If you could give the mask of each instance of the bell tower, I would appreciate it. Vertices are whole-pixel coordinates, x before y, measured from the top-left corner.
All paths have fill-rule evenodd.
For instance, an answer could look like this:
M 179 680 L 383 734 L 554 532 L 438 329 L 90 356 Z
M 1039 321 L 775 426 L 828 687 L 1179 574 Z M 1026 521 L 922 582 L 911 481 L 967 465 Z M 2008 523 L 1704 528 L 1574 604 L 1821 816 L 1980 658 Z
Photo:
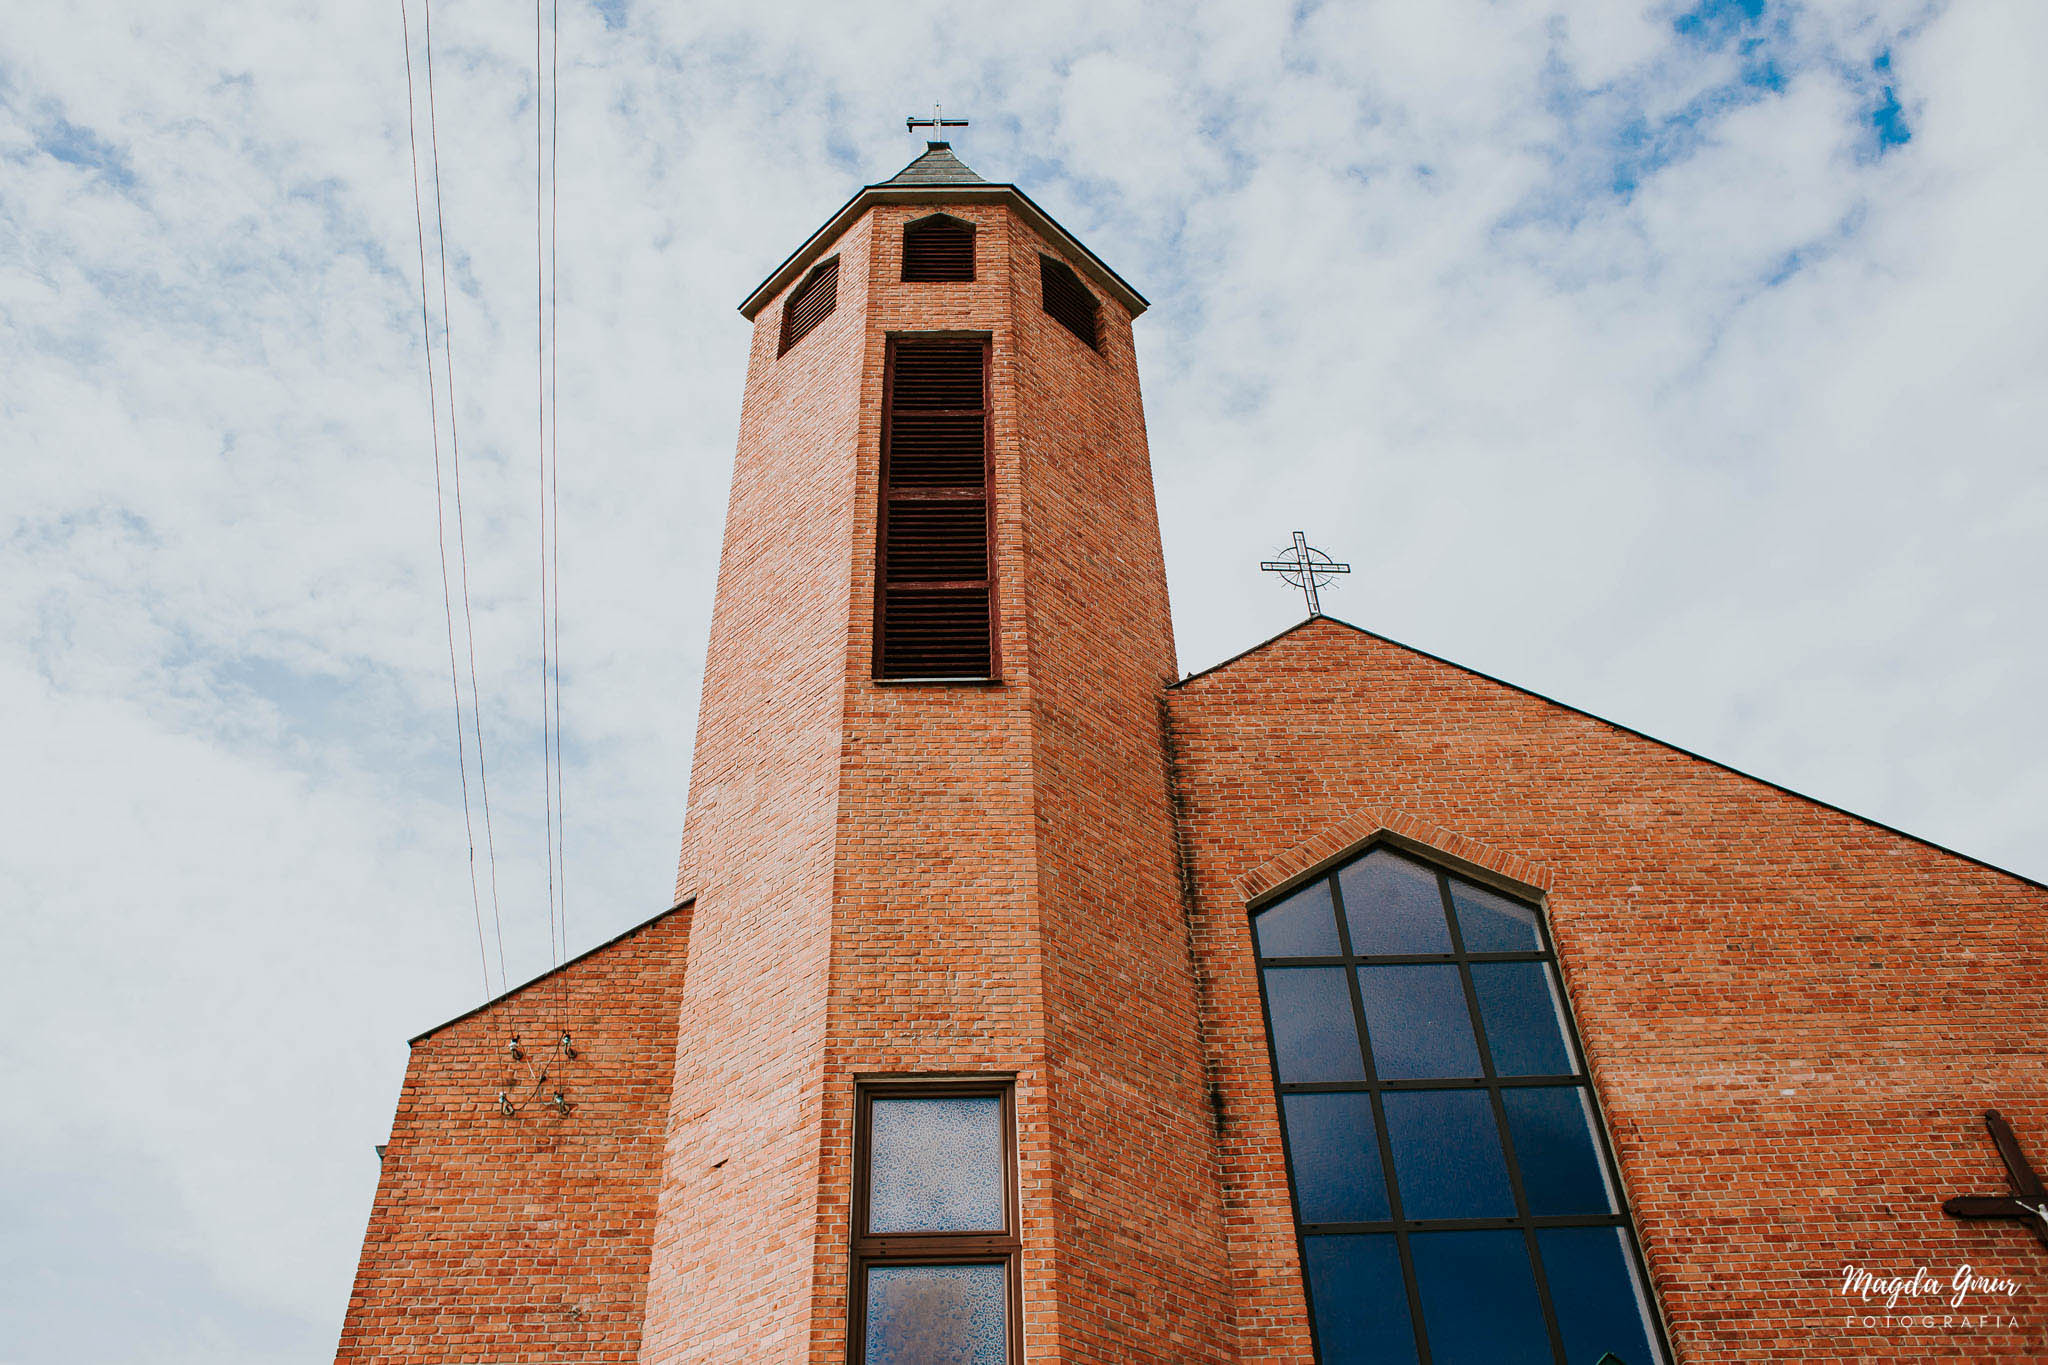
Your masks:
M 1160 698 L 1176 667 L 1131 323 L 1146 301 L 1014 185 L 987 182 L 936 141 L 896 177 L 858 192 L 742 303 L 753 334 L 676 894 L 695 898 L 641 1349 L 643 1362 L 900 1360 L 919 1331 L 979 1343 L 959 1360 L 1223 1360 L 1230 1328 L 1217 1148 L 1178 867 Z

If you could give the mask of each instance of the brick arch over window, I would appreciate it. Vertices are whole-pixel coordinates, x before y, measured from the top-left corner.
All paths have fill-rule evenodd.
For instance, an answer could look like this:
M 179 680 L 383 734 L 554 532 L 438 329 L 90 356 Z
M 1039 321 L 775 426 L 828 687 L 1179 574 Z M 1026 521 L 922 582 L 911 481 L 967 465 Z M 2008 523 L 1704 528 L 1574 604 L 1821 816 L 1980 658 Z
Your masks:
M 1362 850 L 1366 845 L 1381 838 L 1439 860 L 1445 860 L 1500 877 L 1538 898 L 1553 889 L 1554 875 L 1547 866 L 1517 854 L 1496 849 L 1477 840 L 1397 810 L 1384 811 L 1367 808 L 1342 821 L 1328 825 L 1238 879 L 1238 889 L 1247 903 L 1265 899 L 1294 883 L 1303 881 Z
M 903 229 L 901 281 L 908 282 L 974 281 L 975 277 L 975 224 L 943 213 L 936 213 L 908 222 Z

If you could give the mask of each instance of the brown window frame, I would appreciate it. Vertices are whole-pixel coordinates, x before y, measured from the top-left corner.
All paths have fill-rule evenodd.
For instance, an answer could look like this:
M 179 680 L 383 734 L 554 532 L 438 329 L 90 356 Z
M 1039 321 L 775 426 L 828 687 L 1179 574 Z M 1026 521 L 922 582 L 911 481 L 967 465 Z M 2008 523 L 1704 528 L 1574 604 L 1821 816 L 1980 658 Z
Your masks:
M 939 331 L 892 333 L 886 338 L 877 491 L 876 540 L 870 673 L 875 681 L 888 684 L 945 683 L 998 683 L 1002 676 L 1001 633 L 994 488 L 992 336 L 984 332 Z M 982 474 L 980 496 L 983 505 L 986 579 L 927 581 L 908 585 L 911 592 L 985 588 L 987 601 L 988 661 L 985 675 L 893 673 L 886 671 L 890 507 L 894 501 L 954 495 L 941 492 L 898 493 L 892 482 L 891 459 L 895 417 L 896 362 L 899 344 L 929 341 L 971 341 L 980 343 L 982 370 Z
M 1005 1277 L 1007 1354 L 1010 1365 L 1020 1365 L 1022 1354 L 1021 1237 L 1014 1076 L 934 1078 L 897 1077 L 856 1082 L 853 1187 L 850 1203 L 851 1237 L 847 1355 L 848 1365 L 864 1365 L 867 1272 L 876 1265 L 1002 1265 Z M 866 1232 L 870 1170 L 872 1102 L 876 1099 L 997 1098 L 1000 1102 L 1005 1228 L 1000 1232 L 873 1234 Z

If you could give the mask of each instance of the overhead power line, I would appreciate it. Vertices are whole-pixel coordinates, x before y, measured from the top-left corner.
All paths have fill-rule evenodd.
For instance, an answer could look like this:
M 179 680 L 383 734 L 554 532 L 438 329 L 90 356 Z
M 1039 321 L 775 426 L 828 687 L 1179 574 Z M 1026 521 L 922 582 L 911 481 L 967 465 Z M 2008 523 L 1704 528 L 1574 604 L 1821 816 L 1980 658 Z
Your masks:
M 468 793 L 466 749 L 448 567 L 438 423 L 438 396 L 434 373 L 416 133 L 416 98 L 410 49 L 409 16 L 404 0 L 400 0 L 408 95 L 408 127 L 420 273 L 420 294 L 423 342 L 430 401 L 430 429 L 433 454 L 437 542 L 444 601 L 444 618 L 447 636 L 469 875 L 485 999 L 491 996 L 491 981 L 480 907 L 480 894 L 474 856 L 474 831 Z

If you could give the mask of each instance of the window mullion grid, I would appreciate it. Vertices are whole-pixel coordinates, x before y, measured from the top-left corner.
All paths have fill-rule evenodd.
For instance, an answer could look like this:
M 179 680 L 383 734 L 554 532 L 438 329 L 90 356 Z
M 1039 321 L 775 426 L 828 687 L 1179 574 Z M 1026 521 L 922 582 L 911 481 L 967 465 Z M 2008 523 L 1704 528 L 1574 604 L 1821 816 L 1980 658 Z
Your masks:
M 1629 1231 L 1625 1249 L 1642 1293 L 1654 1293 L 1604 1120 L 1594 1125 L 1599 1154 L 1618 1208 L 1602 1214 L 1533 1215 L 1505 1118 L 1504 1090 L 1568 1085 L 1581 1094 L 1591 1087 L 1585 1052 L 1558 977 L 1556 949 L 1544 917 L 1536 917 L 1539 948 L 1530 952 L 1467 952 L 1446 873 L 1434 868 L 1454 952 L 1447 954 L 1393 954 L 1359 958 L 1353 946 L 1336 871 L 1327 875 L 1340 946 L 1338 956 L 1255 957 L 1262 977 L 1261 994 L 1268 1039 L 1274 1037 L 1263 985 L 1263 970 L 1273 967 L 1341 966 L 1345 970 L 1367 1078 L 1358 1082 L 1279 1082 L 1276 1060 L 1275 1094 L 1282 1098 L 1283 1148 L 1293 1196 L 1293 1160 L 1284 1122 L 1284 1097 L 1293 1094 L 1364 1092 L 1369 1095 L 1391 1216 L 1387 1222 L 1306 1224 L 1295 1201 L 1298 1254 L 1306 1266 L 1306 1238 L 1311 1235 L 1386 1234 L 1394 1235 L 1421 1363 L 1431 1362 L 1409 1237 L 1415 1232 L 1522 1231 L 1554 1358 L 1562 1363 L 1566 1356 L 1536 1232 L 1553 1228 L 1605 1228 Z M 1411 1220 L 1404 1217 L 1381 1097 L 1387 1091 L 1482 1088 L 1488 1092 L 1517 1211 L 1512 1218 Z M 1358 969 L 1364 965 L 1457 965 L 1484 1074 L 1476 1078 L 1382 1079 L 1378 1074 L 1365 1021 Z M 1479 1008 L 1471 963 L 1542 963 L 1546 989 L 1558 992 L 1565 1039 L 1576 1067 L 1568 1073 L 1539 1076 L 1498 1075 Z M 1660 1313 L 1649 1314 L 1654 1349 L 1667 1361 L 1671 1350 Z M 1312 1318 L 1312 1292 L 1303 1280 Z
M 1363 1006 L 1357 956 L 1352 943 L 1339 880 L 1333 871 L 1327 878 L 1337 928 L 1346 981 L 1367 1079 L 1369 1100 L 1381 1162 L 1382 1179 L 1387 1191 L 1390 1215 L 1398 1227 L 1394 1234 L 1420 1365 L 1431 1365 L 1432 1359 L 1422 1313 L 1419 1284 L 1405 1230 L 1399 1230 L 1405 1223 L 1388 1126 L 1384 1115 L 1380 1081 Z
M 1486 1091 L 1497 1127 L 1516 1210 L 1516 1225 L 1522 1234 L 1555 1362 L 1565 1365 L 1566 1355 L 1531 1219 L 1531 1211 L 1506 1116 L 1504 1102 L 1459 923 L 1446 876 L 1439 869 L 1436 878 L 1481 1065 Z

